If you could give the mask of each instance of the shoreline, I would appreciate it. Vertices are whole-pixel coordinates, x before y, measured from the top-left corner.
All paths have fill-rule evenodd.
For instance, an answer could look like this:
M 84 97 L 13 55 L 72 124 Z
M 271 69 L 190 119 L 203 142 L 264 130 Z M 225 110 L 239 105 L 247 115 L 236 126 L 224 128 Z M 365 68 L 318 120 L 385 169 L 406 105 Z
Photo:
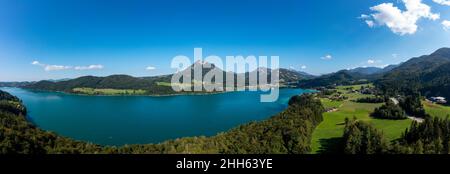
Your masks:
M 75 93 L 63 91 L 40 90 L 36 89 L 32 89 L 20 87 L 4 87 L 7 88 L 16 88 L 33 91 L 40 92 L 51 92 L 63 94 L 67 95 L 86 96 L 110 97 L 161 97 L 182 96 L 196 96 L 211 95 L 215 95 L 228 93 L 237 92 L 242 92 L 248 91 L 250 90 L 237 91 L 239 90 L 229 91 L 214 92 L 208 93 L 184 93 L 164 94 L 153 94 L 133 95 L 120 95 L 116 94 L 110 95 L 95 95 L 79 93 Z M 303 90 L 307 92 L 314 92 L 314 90 L 309 89 L 305 89 L 289 87 L 281 87 L 278 89 L 299 89 Z M 259 90 L 255 91 L 249 91 L 252 92 L 262 92 Z

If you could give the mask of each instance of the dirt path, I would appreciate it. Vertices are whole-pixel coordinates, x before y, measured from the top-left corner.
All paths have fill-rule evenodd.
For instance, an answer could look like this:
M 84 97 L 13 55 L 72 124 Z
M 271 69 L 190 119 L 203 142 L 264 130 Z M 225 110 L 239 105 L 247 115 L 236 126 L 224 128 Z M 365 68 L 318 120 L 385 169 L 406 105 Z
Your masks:
M 326 111 L 329 113 L 332 112 L 337 112 L 339 110 L 336 108 Z
M 396 105 L 400 104 L 399 103 L 399 101 L 395 98 L 391 97 L 390 100 Z
M 415 121 L 419 123 L 422 123 L 424 120 L 425 119 L 417 117 L 409 116 L 408 117 L 408 118 Z

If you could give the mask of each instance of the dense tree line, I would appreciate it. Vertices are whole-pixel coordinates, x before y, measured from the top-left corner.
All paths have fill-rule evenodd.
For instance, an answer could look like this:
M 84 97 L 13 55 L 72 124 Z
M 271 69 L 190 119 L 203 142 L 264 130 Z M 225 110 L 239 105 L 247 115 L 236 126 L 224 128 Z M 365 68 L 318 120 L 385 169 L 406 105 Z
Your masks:
M 405 131 L 398 142 L 394 147 L 393 151 L 397 153 L 420 154 L 450 154 L 450 119 L 444 119 L 427 117 L 423 123 L 412 122 L 414 123 Z
M 382 103 L 388 100 L 384 97 L 376 96 L 374 97 L 365 97 L 356 99 L 355 102 L 362 103 Z
M 408 95 L 399 101 L 399 105 L 405 110 L 406 114 L 416 117 L 426 117 L 426 115 L 427 115 L 423 106 L 421 102 L 421 97 L 419 93 L 417 92 L 413 92 L 412 94 Z
M 212 153 L 243 154 L 247 153 L 256 154 L 276 153 L 291 154 L 304 154 L 310 151 L 311 136 L 315 128 L 322 120 L 322 115 L 324 109 L 319 100 L 315 99 L 312 95 L 295 96 L 289 101 L 289 105 L 287 109 L 265 121 L 255 122 L 249 123 L 211 137 L 193 137 L 170 140 L 159 144 L 127 145 L 119 147 L 109 146 L 103 146 L 62 137 L 54 133 L 42 130 L 27 121 L 26 116 L 26 110 L 18 99 L 2 93 L 1 102 L 14 102 L 21 106 L 6 110 L 0 107 L 0 153 L 16 153 L 33 154 L 56 153 L 68 153 L 72 154 L 85 153 L 113 153 L 130 154 L 153 153 Z
M 14 101 L 18 101 L 20 100 L 16 97 L 6 92 L 0 90 L 0 100 Z
M 22 105 L 20 100 L 16 97 L 11 95 L 10 94 L 0 90 L 0 111 L 3 111 L 11 113 L 18 115 L 26 115 L 26 108 Z
M 371 114 L 372 117 L 383 119 L 391 119 L 395 120 L 406 119 L 407 117 L 404 110 L 399 106 L 392 102 L 393 101 L 388 100 L 385 104 L 378 108 L 375 108 L 374 112 L 372 113 Z
M 343 139 L 344 148 L 343 150 L 345 154 L 379 154 L 388 153 L 389 145 L 382 133 L 369 124 L 365 122 L 354 119 L 352 120 L 346 119 L 344 132 Z
M 391 144 L 387 143 L 382 133 L 369 124 L 361 121 L 351 120 L 352 121 L 347 120 L 344 132 L 343 141 L 343 152 L 350 154 L 383 154 L 387 153 L 392 154 L 450 154 L 450 119 L 445 119 L 426 117 L 423 123 L 413 122 L 408 130 L 407 128 L 399 139 L 392 142 Z

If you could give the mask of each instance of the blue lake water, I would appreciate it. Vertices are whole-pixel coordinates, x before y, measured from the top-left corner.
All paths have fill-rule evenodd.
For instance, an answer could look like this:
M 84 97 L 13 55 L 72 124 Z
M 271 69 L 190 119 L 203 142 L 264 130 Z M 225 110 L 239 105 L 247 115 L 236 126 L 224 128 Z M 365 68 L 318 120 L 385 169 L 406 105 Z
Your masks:
M 281 89 L 278 101 L 270 103 L 263 103 L 259 102 L 261 92 L 235 92 L 210 95 L 194 95 L 161 97 L 139 96 L 87 96 L 50 92 L 39 92 L 16 88 L 0 88 L 20 98 L 27 107 L 31 121 L 43 129 L 55 132 L 61 135 L 78 140 L 83 140 L 104 145 L 112 145 L 157 143 L 165 140 L 189 136 L 211 136 L 230 129 L 238 125 L 267 118 L 285 109 L 290 97 L 307 91 L 299 89 Z

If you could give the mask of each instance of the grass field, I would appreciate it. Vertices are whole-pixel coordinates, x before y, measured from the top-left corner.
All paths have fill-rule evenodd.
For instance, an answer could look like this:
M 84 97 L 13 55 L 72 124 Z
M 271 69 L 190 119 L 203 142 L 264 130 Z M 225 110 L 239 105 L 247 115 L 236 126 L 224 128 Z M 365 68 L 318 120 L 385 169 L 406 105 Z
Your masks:
M 169 82 L 157 82 L 157 85 L 160 86 L 166 86 L 171 87 L 171 83 Z
M 168 82 L 157 82 L 155 83 L 159 86 L 163 86 L 172 87 L 172 83 Z M 184 86 L 185 87 L 189 87 L 193 85 L 191 84 L 185 84 L 179 83 L 175 83 L 173 84 L 180 87 Z M 193 83 L 196 85 L 200 85 L 203 83 L 195 82 Z
M 370 87 L 374 87 L 374 85 L 372 84 L 359 84 L 361 85 L 357 85 L 343 86 L 337 86 L 336 89 L 340 90 L 344 90 L 348 88 L 350 88 L 354 90 L 360 89 L 360 88 L 364 86 L 364 87 L 368 86 Z
M 78 93 L 90 95 L 142 95 L 146 94 L 147 91 L 143 90 L 123 89 L 103 89 L 85 88 L 74 88 L 73 91 Z
M 322 104 L 325 108 L 326 109 L 339 108 L 342 104 L 344 102 L 340 101 L 337 101 L 331 100 L 327 98 L 322 98 L 320 99 Z
M 405 129 L 409 127 L 412 121 L 408 119 L 404 120 L 395 120 L 377 119 L 370 117 L 370 113 L 377 107 L 381 106 L 383 104 L 358 103 L 351 101 L 357 98 L 366 97 L 371 95 L 365 95 L 358 93 L 348 93 L 343 89 L 350 87 L 357 89 L 359 89 L 361 85 L 357 85 L 353 86 L 345 86 L 337 88 L 346 96 L 350 98 L 344 101 L 332 101 L 323 97 L 321 100 L 325 108 L 333 107 L 338 109 L 337 111 L 324 113 L 324 120 L 316 129 L 313 134 L 312 141 L 312 153 L 331 153 L 336 152 L 339 147 L 338 144 L 343 134 L 344 129 L 345 117 L 350 119 L 355 118 L 368 122 L 382 131 L 388 140 L 394 140 L 400 137 L 401 133 L 405 131 Z
M 431 102 L 423 101 L 422 104 L 423 104 L 426 111 L 426 112 L 432 116 L 441 118 L 445 119 L 446 117 L 450 115 L 450 107 L 432 103 Z

